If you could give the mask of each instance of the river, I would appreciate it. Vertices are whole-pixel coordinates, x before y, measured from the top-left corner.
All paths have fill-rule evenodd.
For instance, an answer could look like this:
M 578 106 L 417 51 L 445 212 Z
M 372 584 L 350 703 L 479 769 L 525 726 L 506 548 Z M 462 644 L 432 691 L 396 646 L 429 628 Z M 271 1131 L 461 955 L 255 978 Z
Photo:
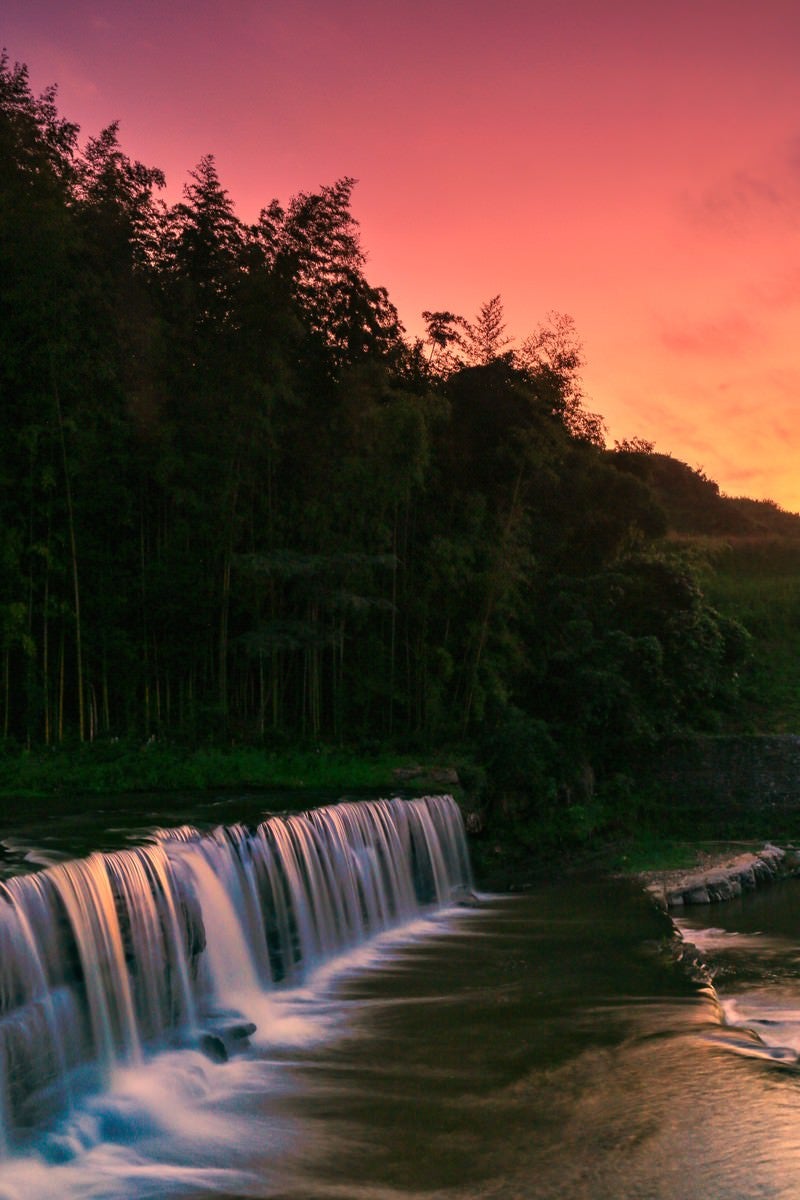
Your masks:
M 587 877 L 542 885 L 521 895 L 480 896 L 477 908 L 430 904 L 365 941 L 345 947 L 298 980 L 252 1000 L 259 1029 L 246 1050 L 218 1063 L 192 1045 L 164 1042 L 137 1060 L 117 1059 L 103 1089 L 91 1085 L 0 1161 L 0 1200 L 139 1200 L 144 1197 L 303 1200 L 738 1200 L 800 1197 L 800 952 L 797 941 L 800 882 L 789 881 L 725 904 L 690 910 L 678 922 L 683 938 L 698 946 L 707 970 L 675 961 L 672 924 L 630 881 Z M 6 875 L 87 849 L 78 818 L 63 831 L 23 820 L 6 840 Z M 116 802 L 94 838 L 103 849 L 141 836 L 150 817 Z M 203 817 L 232 819 L 237 801 L 228 797 L 209 804 Z M 173 801 L 176 822 L 187 813 Z

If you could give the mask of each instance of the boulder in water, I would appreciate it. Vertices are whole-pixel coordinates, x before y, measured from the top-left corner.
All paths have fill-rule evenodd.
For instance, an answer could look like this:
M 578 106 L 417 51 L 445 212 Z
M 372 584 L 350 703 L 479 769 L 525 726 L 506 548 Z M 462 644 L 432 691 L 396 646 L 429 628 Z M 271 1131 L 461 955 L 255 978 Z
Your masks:
M 237 1014 L 220 1014 L 200 1037 L 198 1043 L 200 1050 L 214 1062 L 225 1062 L 233 1055 L 244 1051 L 250 1046 L 249 1039 L 257 1028 L 255 1024 L 242 1018 Z
M 468 888 L 464 887 L 457 887 L 452 894 L 452 903 L 460 907 L 471 908 L 475 908 L 480 907 L 480 901 L 475 892 Z
M 236 1042 L 244 1042 L 256 1032 L 257 1026 L 252 1022 L 245 1021 L 231 1026 L 224 1031 L 225 1038 Z
M 213 1062 L 220 1063 L 227 1062 L 229 1057 L 227 1049 L 223 1040 L 219 1035 L 211 1033 L 204 1033 L 199 1039 L 198 1046 L 202 1053 Z

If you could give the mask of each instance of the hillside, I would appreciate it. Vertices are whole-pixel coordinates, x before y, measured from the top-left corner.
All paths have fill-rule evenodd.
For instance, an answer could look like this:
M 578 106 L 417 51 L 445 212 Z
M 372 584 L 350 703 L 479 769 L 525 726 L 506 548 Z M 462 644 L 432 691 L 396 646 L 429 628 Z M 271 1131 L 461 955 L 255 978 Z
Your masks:
M 750 653 L 741 673 L 741 703 L 727 723 L 732 730 L 762 733 L 792 733 L 800 730 L 800 515 L 784 511 L 773 502 L 723 496 L 716 482 L 670 455 L 630 450 L 610 451 L 610 457 L 618 469 L 635 476 L 651 490 L 665 514 L 672 542 L 690 549 L 702 566 L 703 587 L 709 600 L 718 610 L 742 623 L 751 636 Z
M 800 514 L 787 512 L 771 501 L 726 496 L 720 492 L 719 485 L 700 469 L 695 469 L 668 454 L 626 449 L 607 452 L 611 460 L 618 469 L 639 479 L 651 489 L 666 514 L 670 530 L 679 534 L 772 537 L 800 539 Z

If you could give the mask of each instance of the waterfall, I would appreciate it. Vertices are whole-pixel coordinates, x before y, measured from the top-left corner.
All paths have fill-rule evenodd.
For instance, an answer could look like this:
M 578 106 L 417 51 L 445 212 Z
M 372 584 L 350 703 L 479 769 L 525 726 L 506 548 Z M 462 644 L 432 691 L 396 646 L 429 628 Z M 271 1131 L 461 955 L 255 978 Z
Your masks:
M 197 1046 L 219 1061 L 245 1047 L 258 1022 L 269 1021 L 268 997 L 308 979 L 316 967 L 386 931 L 451 902 L 456 892 L 472 885 L 461 814 L 451 796 L 346 802 L 300 814 L 269 817 L 253 829 L 238 825 L 202 832 L 189 826 L 155 831 L 147 844 L 113 853 L 95 854 L 0 883 L 0 1151 L 11 1152 L 51 1118 L 69 1109 L 77 1096 L 107 1086 L 115 1068 L 143 1064 L 152 1053 L 170 1046 Z

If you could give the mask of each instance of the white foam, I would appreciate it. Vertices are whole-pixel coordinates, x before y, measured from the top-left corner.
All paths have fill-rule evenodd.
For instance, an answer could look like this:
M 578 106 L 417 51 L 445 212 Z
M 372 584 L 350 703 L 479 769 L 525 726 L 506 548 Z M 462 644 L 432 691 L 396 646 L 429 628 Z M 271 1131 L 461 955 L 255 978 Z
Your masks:
M 7 884 L 11 904 L 0 909 L 11 968 L 8 995 L 20 994 L 35 1013 L 44 977 L 58 979 L 69 1003 L 54 1005 L 52 1044 L 72 1047 L 84 1027 L 59 1020 L 80 1008 L 71 956 L 78 951 L 89 1001 L 86 1038 L 60 1066 L 64 1082 L 97 1083 L 94 1059 L 110 1081 L 104 1092 L 84 1098 L 27 1151 L 0 1163 L 0 1200 L 37 1200 L 160 1196 L 187 1189 L 249 1194 L 254 1180 L 236 1165 L 252 1161 L 254 1145 L 266 1163 L 303 1139 L 271 1115 L 268 1129 L 252 1114 L 268 1105 L 292 1077 L 287 1051 L 298 1051 L 346 1032 L 357 1009 L 334 986 L 344 977 L 396 960 L 398 947 L 449 930 L 464 909 L 427 910 L 470 883 L 461 818 L 451 798 L 433 797 L 406 803 L 383 801 L 346 804 L 303 816 L 271 819 L 252 833 L 240 825 L 202 837 L 182 828 L 139 848 L 72 862 Z M 194 1049 L 147 1050 L 172 1038 L 207 1036 L 207 1050 L 245 1050 L 224 1062 L 211 1062 Z M 42 934 L 44 967 L 38 963 L 39 946 L 21 936 L 17 911 L 32 912 Z M 32 1105 L 49 1078 L 44 1069 L 28 1081 Z M 8 1126 L 20 1137 L 27 1113 L 19 1103 Z M 236 1025 L 253 1023 L 252 1052 Z M 61 936 L 65 908 L 69 937 Z
M 306 1048 L 340 1035 L 346 1027 L 345 1008 L 336 998 L 335 983 L 351 974 L 377 969 L 396 960 L 403 946 L 449 932 L 468 911 L 455 908 L 408 923 L 378 936 L 373 942 L 340 955 L 314 971 L 302 987 L 266 992 L 259 989 L 234 990 L 231 996 L 243 1018 L 258 1025 L 251 1041 L 262 1054 L 237 1056 L 224 1063 L 213 1063 L 194 1049 L 165 1050 L 139 1065 L 115 1069 L 109 1090 L 88 1100 L 42 1139 L 36 1151 L 0 1163 L 0 1200 L 129 1200 L 133 1197 L 163 1197 L 192 1191 L 257 1196 L 264 1195 L 265 1179 L 235 1164 L 249 1157 L 247 1148 L 258 1144 L 259 1156 L 279 1162 L 283 1154 L 300 1140 L 296 1128 L 271 1118 L 268 1126 L 255 1114 L 247 1096 L 275 1097 L 292 1082 L 284 1069 L 292 1063 L 284 1057 L 274 1059 L 274 1051 Z

